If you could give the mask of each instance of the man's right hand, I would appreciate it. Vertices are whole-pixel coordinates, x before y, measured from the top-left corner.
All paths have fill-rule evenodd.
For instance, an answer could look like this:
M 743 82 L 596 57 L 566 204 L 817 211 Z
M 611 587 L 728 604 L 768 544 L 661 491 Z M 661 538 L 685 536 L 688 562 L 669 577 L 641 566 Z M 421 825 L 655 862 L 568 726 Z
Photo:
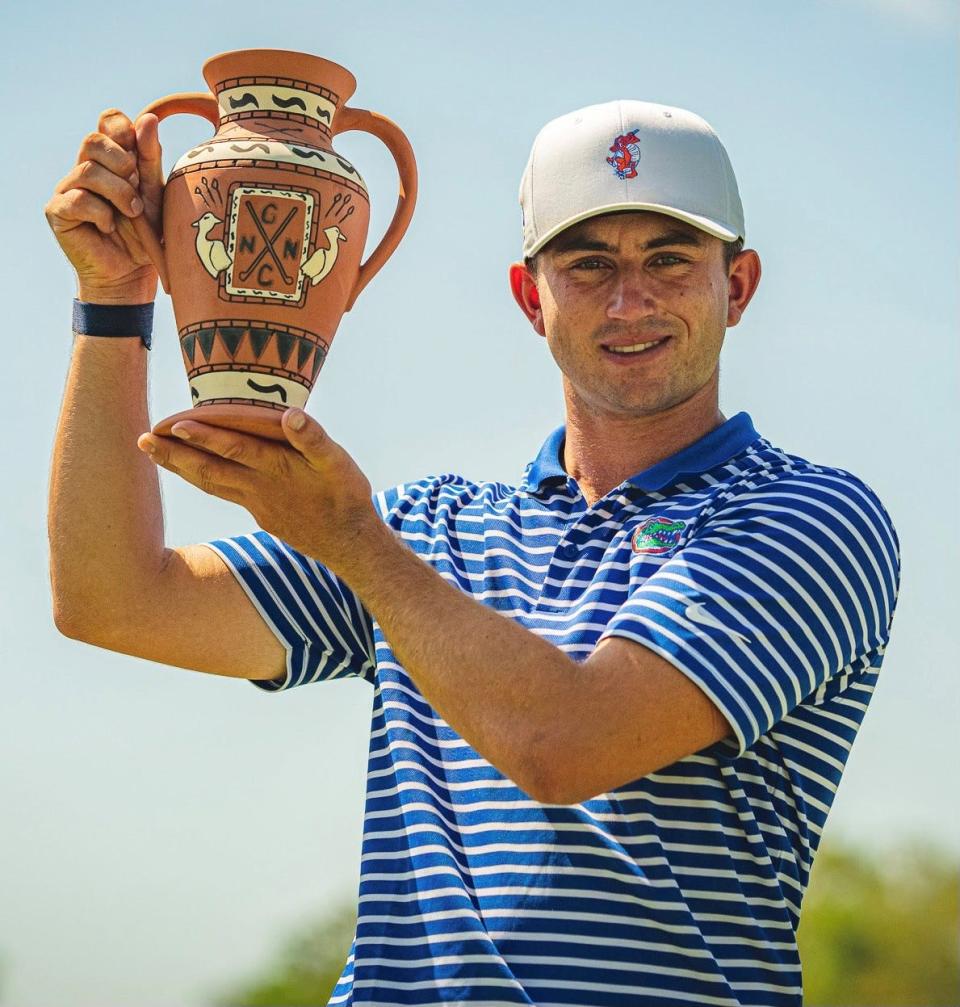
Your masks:
M 94 303 L 115 304 L 143 304 L 155 300 L 159 276 L 134 230 L 132 219 L 143 212 L 153 228 L 159 232 L 164 184 L 156 115 L 143 115 L 135 124 L 118 109 L 108 109 L 99 116 L 98 130 L 87 135 L 81 145 L 76 164 L 56 187 L 54 195 L 43 209 L 55 237 L 78 275 L 78 299 Z

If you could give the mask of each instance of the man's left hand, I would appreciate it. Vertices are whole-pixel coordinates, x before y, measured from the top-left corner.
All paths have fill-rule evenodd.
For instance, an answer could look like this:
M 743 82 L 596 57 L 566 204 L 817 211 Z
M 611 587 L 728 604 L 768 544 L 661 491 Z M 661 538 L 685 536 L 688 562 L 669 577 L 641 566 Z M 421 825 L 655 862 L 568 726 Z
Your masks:
M 178 422 L 173 429 L 174 437 L 142 434 L 137 444 L 153 461 L 210 494 L 239 504 L 249 511 L 260 527 L 343 576 L 363 536 L 382 527 L 371 500 L 371 484 L 348 453 L 327 435 L 321 426 L 302 410 L 288 409 L 281 418 L 286 444 L 190 420 Z M 300 416 L 305 422 L 299 431 L 293 425 Z

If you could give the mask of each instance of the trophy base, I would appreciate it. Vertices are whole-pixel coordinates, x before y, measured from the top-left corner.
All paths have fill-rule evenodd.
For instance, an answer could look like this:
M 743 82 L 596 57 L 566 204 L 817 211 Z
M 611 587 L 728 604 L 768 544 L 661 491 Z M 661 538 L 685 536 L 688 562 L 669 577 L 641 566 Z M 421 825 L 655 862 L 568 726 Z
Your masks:
M 172 426 L 181 421 L 193 421 L 286 443 L 287 439 L 282 429 L 281 420 L 283 412 L 262 407 L 237 404 L 212 404 L 193 407 L 165 418 L 154 425 L 151 432 L 158 435 L 172 436 Z

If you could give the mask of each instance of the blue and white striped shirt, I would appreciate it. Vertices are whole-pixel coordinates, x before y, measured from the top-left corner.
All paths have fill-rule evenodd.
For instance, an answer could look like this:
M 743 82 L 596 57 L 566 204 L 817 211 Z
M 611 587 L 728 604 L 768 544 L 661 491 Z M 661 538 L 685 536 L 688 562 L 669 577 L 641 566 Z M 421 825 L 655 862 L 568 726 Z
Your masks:
M 559 463 L 565 428 L 553 432 L 517 487 L 446 474 L 395 487 L 374 497 L 381 518 L 442 577 L 582 662 L 604 636 L 623 636 L 650 648 L 696 682 L 723 711 L 735 735 L 662 769 L 576 805 L 543 804 L 530 798 L 454 732 L 425 700 L 352 590 L 330 571 L 264 532 L 211 542 L 287 650 L 287 678 L 273 689 L 357 675 L 374 686 L 357 932 L 331 1004 L 503 1004 L 632 1007 L 801 1004 L 801 971 L 795 936 L 803 890 L 844 765 L 877 680 L 899 588 L 899 544 L 889 516 L 874 493 L 854 475 L 785 453 L 758 435 L 748 414 L 739 413 L 692 445 L 622 483 L 590 507 Z

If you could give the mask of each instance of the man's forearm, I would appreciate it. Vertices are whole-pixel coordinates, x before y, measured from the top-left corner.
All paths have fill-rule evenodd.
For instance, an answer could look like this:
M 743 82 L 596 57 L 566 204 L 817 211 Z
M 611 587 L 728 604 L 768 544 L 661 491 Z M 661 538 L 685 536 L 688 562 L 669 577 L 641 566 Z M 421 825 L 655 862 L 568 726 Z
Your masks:
M 108 338 L 77 335 L 54 442 L 49 494 L 48 523 L 51 586 L 55 621 L 63 632 L 78 633 L 96 625 L 106 631 L 121 617 L 129 617 L 131 605 L 147 601 L 142 596 L 143 585 L 159 570 L 164 552 L 164 528 L 157 470 L 136 446 L 137 436 L 149 427 L 146 394 L 147 352 L 139 338 Z
M 543 792 L 556 711 L 573 707 L 582 667 L 537 635 L 471 598 L 445 580 L 399 540 L 385 525 L 378 531 L 371 531 L 343 576 L 381 626 L 395 654 L 426 699 L 453 728 L 492 764 L 534 798 Z

